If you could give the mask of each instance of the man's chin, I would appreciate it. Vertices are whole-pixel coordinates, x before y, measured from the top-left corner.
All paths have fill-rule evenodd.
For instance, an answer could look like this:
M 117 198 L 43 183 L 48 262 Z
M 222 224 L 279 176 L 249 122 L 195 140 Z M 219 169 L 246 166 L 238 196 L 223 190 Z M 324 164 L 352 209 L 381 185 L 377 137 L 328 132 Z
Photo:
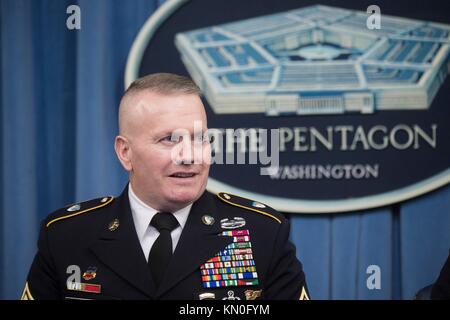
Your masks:
M 201 196 L 203 192 L 195 192 L 195 193 L 192 190 L 188 191 L 181 191 L 171 195 L 170 200 L 169 200 L 177 210 L 187 206 L 195 201 Z

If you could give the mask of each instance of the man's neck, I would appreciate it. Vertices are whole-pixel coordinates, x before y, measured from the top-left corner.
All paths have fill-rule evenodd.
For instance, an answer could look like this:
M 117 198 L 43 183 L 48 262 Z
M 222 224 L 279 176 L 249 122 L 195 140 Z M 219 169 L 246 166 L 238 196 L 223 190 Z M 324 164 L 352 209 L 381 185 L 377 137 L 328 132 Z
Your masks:
M 144 195 L 139 193 L 139 190 L 135 190 L 138 188 L 133 188 L 131 182 L 129 182 L 129 188 L 131 193 L 133 194 L 137 201 L 141 202 L 141 204 L 157 211 L 162 212 L 171 212 L 173 213 L 182 209 L 192 204 L 194 201 L 188 202 L 190 203 L 174 204 L 159 204 L 148 201 Z

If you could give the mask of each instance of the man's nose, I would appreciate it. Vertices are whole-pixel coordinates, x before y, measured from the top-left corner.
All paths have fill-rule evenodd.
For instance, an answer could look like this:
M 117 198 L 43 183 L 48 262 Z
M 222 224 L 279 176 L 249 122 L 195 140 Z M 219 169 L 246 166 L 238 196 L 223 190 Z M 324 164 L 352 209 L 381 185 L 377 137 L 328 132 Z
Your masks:
M 189 164 L 193 164 L 194 162 L 193 150 L 193 146 L 190 140 L 191 139 L 183 139 L 182 143 L 182 147 L 180 149 L 180 164 L 185 164 L 185 165 Z

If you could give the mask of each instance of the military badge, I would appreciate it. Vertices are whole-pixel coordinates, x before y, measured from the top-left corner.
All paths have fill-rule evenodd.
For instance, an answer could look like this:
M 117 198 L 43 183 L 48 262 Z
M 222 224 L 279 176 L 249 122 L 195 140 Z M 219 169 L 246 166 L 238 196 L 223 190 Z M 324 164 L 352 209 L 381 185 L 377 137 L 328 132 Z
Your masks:
M 235 297 L 234 295 L 234 291 L 231 290 L 227 292 L 227 297 L 222 298 L 222 300 L 242 300 L 238 297 Z
M 245 226 L 246 222 L 244 218 L 240 217 L 235 217 L 232 219 L 225 218 L 220 221 L 221 224 L 221 228 L 226 229 L 236 229 Z
M 212 216 L 208 215 L 204 215 L 203 217 L 202 215 L 202 220 L 203 224 L 208 225 L 213 225 L 215 221 L 215 220 Z
M 261 296 L 261 294 L 262 290 L 247 290 L 244 293 L 247 301 L 248 300 L 255 300 Z
M 215 294 L 210 292 L 206 292 L 199 295 L 199 300 L 211 300 L 215 299 Z
M 109 223 L 108 227 L 109 231 L 113 232 L 114 231 L 119 227 L 120 223 L 118 219 L 114 219 L 113 221 Z
M 84 280 L 88 281 L 95 278 L 96 277 L 96 273 L 97 269 L 96 267 L 89 267 L 87 271 L 84 272 L 82 276 Z

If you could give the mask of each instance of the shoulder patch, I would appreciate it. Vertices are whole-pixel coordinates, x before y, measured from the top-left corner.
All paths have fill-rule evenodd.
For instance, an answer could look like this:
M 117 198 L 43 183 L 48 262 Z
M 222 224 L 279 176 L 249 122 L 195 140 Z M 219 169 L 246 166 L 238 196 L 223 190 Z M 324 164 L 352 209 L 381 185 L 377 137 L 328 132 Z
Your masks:
M 48 227 L 55 222 L 73 217 L 89 212 L 96 210 L 96 209 L 104 207 L 110 204 L 114 200 L 113 196 L 104 197 L 95 199 L 71 205 L 68 206 L 62 209 L 58 210 L 59 216 L 56 218 L 50 219 L 50 221 L 46 223 L 46 227 Z
M 216 195 L 220 200 L 228 204 L 258 213 L 269 217 L 281 224 L 282 222 L 276 215 L 276 211 L 270 207 L 260 202 L 245 198 L 241 197 L 228 193 L 221 192 Z

